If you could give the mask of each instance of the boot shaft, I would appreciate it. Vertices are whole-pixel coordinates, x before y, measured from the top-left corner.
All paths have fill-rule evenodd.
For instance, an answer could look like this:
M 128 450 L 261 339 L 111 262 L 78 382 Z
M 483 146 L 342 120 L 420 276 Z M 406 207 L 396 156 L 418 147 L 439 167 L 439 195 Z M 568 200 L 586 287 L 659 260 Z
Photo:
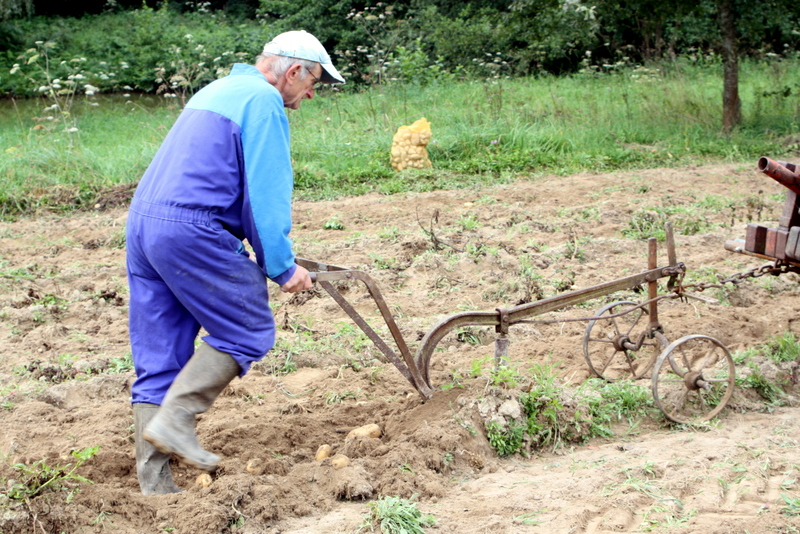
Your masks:
M 194 354 L 177 376 L 167 392 L 162 405 L 167 406 L 177 403 L 193 414 L 199 414 L 208 410 L 215 400 L 224 389 L 239 373 L 241 369 L 236 361 L 228 354 L 217 350 L 204 342 L 197 349 Z
M 147 425 L 160 409 L 158 405 L 146 403 L 135 403 L 133 406 L 135 450 L 137 477 L 143 495 L 175 493 L 181 491 L 174 483 L 169 463 L 171 455 L 160 452 L 151 444 L 144 439 L 143 434 Z

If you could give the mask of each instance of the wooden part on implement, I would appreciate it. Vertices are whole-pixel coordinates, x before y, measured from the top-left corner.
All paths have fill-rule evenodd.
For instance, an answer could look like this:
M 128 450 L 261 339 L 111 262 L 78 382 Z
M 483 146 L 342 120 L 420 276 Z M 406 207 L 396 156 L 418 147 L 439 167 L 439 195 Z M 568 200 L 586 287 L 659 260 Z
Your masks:
M 754 223 L 748 223 L 746 230 L 746 235 L 744 249 L 747 252 L 765 255 L 768 228 Z
M 767 234 L 766 245 L 764 251 L 765 255 L 779 259 L 785 259 L 785 252 L 788 235 L 788 231 L 785 229 L 777 229 L 769 228 Z
M 650 325 L 651 329 L 662 329 L 658 319 L 657 303 L 656 299 L 658 292 L 658 283 L 655 279 L 648 282 L 648 297 L 651 302 L 649 305 Z M 657 268 L 657 238 L 648 238 L 648 269 L 653 269 Z
M 786 257 L 785 251 L 789 233 L 786 229 L 779 228 L 777 229 L 765 227 L 751 223 L 747 227 L 746 237 L 744 251 L 765 256 L 770 258 L 785 259 Z
M 800 226 L 800 210 L 798 210 L 798 194 L 793 191 L 787 191 L 782 213 L 779 223 L 779 227 L 787 229 L 793 226 Z
M 786 246 L 785 254 L 787 259 L 796 260 L 800 260 L 800 226 L 794 226 L 789 231 Z

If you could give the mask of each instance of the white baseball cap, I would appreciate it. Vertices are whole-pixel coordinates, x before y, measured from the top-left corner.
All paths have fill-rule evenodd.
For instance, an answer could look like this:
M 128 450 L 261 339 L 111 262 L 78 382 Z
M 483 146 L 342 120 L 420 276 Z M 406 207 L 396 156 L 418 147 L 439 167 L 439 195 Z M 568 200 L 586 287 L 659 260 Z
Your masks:
M 319 63 L 323 69 L 320 81 L 324 83 L 346 83 L 344 79 L 333 65 L 330 56 L 318 39 L 308 32 L 300 30 L 281 33 L 265 45 L 263 50 L 263 54 L 272 54 L 310 61 Z

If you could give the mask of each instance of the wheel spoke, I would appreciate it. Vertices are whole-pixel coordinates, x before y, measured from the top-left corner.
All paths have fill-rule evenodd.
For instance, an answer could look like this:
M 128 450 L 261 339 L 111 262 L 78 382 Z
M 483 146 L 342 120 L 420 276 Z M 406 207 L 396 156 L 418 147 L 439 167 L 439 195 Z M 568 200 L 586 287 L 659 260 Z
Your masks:
M 701 366 L 699 368 L 695 369 L 694 370 L 698 372 L 702 372 L 702 371 L 706 366 L 708 362 L 712 355 L 716 354 L 716 351 L 713 347 L 708 353 L 703 361 Z
M 684 390 L 684 391 L 674 403 L 673 412 L 674 413 L 676 413 L 684 406 L 685 400 L 688 394 L 688 390 Z
M 617 322 L 617 318 L 611 318 L 610 320 L 613 325 L 614 333 L 615 336 L 620 335 L 620 330 L 619 325 Z
M 682 361 L 683 361 L 684 367 L 686 370 L 690 370 L 691 366 L 688 361 L 685 353 L 684 350 L 683 346 L 680 346 L 679 349 Z
M 627 351 L 623 351 L 625 355 L 628 366 L 633 376 L 634 375 L 636 374 L 636 368 L 634 364 L 638 361 L 630 355 L 632 354 Z
M 617 353 L 615 352 L 611 354 L 611 355 L 604 363 L 601 370 L 600 371 L 601 375 L 603 374 L 614 359 L 615 354 Z
M 630 334 L 637 325 L 639 320 L 641 317 L 641 312 L 632 322 L 630 326 L 625 334 L 627 336 L 631 335 Z M 637 313 L 635 312 L 631 312 L 631 316 L 633 313 Z

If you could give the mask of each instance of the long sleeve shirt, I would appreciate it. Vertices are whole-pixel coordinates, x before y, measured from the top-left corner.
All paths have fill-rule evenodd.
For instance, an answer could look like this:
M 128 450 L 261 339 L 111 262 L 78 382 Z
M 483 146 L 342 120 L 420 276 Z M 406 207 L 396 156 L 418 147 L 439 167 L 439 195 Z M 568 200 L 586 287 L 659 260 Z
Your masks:
M 209 211 L 211 220 L 219 221 L 225 229 L 240 239 L 247 239 L 255 253 L 257 262 L 267 277 L 281 285 L 290 279 L 296 269 L 289 233 L 291 229 L 291 199 L 293 187 L 293 174 L 291 166 L 289 126 L 281 95 L 254 66 L 236 64 L 229 75 L 206 86 L 192 97 L 176 121 L 140 182 L 134 200 L 139 206 L 174 207 Z

